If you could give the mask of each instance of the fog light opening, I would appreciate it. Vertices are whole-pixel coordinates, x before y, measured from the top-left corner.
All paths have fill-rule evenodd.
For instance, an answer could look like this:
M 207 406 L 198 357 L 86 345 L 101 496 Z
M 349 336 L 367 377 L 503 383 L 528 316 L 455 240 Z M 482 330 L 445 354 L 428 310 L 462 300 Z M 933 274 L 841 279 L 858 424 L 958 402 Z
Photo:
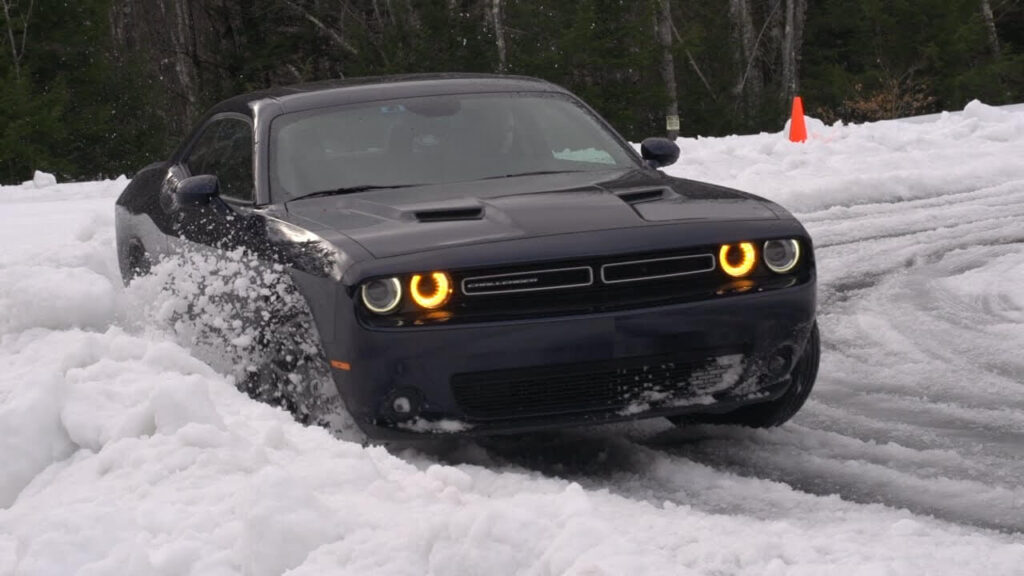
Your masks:
M 403 388 L 392 391 L 386 400 L 385 409 L 386 413 L 389 419 L 395 422 L 401 422 L 413 419 L 419 415 L 422 405 L 422 396 L 417 390 L 410 388 Z
M 398 396 L 392 400 L 392 409 L 396 414 L 403 415 L 411 413 L 412 409 L 412 402 L 408 397 L 402 396 Z
M 771 377 L 778 379 L 786 377 L 790 372 L 793 366 L 794 351 L 792 347 L 788 346 L 782 346 L 773 352 L 769 357 L 766 364 L 767 370 Z

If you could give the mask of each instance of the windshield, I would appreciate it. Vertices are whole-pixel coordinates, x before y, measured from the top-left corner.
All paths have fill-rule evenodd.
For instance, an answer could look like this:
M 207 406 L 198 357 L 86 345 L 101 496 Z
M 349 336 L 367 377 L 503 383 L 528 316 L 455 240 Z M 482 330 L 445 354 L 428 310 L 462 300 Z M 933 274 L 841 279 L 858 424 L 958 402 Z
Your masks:
M 270 143 L 271 187 L 276 198 L 293 199 L 313 193 L 352 189 L 460 182 L 538 173 L 605 170 L 637 166 L 631 154 L 582 106 L 566 96 L 534 93 L 518 94 L 501 93 L 435 96 L 384 101 L 283 115 L 272 122 Z

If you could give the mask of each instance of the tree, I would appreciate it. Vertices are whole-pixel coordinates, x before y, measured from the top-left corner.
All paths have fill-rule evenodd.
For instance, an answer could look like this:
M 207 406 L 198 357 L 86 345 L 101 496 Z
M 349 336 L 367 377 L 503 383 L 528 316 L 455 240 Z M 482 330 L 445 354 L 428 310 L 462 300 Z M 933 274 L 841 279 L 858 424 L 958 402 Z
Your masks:
M 988 34 L 989 43 L 994 56 L 999 58 L 1001 50 L 995 23 L 994 15 L 991 6 L 990 0 L 980 0 L 982 14 Z
M 32 14 L 34 0 L 29 0 L 23 14 L 16 14 L 12 16 L 13 12 L 19 8 L 18 3 L 14 0 L 0 0 L 0 7 L 2 7 L 7 38 L 10 45 L 15 77 L 19 82 L 21 78 L 21 63 L 24 58 L 29 25 Z M 15 37 L 20 35 L 20 39 Z
M 788 103 L 799 90 L 799 67 L 803 42 L 803 33 L 805 17 L 807 7 L 806 0 L 785 0 L 785 19 L 784 32 L 781 50 L 782 67 L 781 92 L 783 102 Z
M 505 41 L 505 32 L 502 20 L 502 0 L 490 0 L 490 8 L 489 12 L 494 30 L 495 42 L 498 58 L 497 72 L 501 73 L 505 73 L 508 67 L 507 56 Z
M 0 181 L 17 182 L 29 178 L 35 168 L 53 172 L 62 179 L 93 178 L 133 171 L 156 157 L 165 146 L 162 124 L 150 114 L 149 107 L 160 107 L 159 95 L 128 59 L 119 65 L 112 49 L 108 0 L 78 0 L 72 3 L 35 4 L 31 17 L 33 34 L 29 49 L 19 49 L 20 59 L 16 65 L 10 58 L 0 60 L 0 159 Z M 18 17 L 24 35 L 28 3 L 21 5 L 27 9 Z M 13 15 L 14 3 L 9 3 L 6 12 Z
M 734 24 L 736 38 L 734 45 L 735 58 L 740 65 L 733 93 L 737 100 L 744 102 L 745 111 L 750 115 L 753 107 L 760 99 L 761 90 L 763 83 L 760 67 L 757 62 L 757 47 L 760 39 L 754 28 L 751 12 L 750 0 L 730 0 L 729 8 Z
M 787 114 L 791 95 L 802 91 L 812 115 L 854 121 L 961 107 L 974 97 L 993 104 L 1024 100 L 1024 0 L 735 0 L 708 2 L 660 0 L 137 0 L 0 0 L 0 181 L 21 181 L 36 167 L 58 172 L 62 178 L 84 178 L 128 172 L 165 155 L 188 133 L 206 108 L 225 97 L 270 86 L 344 77 L 431 71 L 497 72 L 538 76 L 576 91 L 632 141 L 663 131 L 666 116 L 682 115 L 681 133 L 709 135 L 779 129 Z
M 659 5 L 655 18 L 655 27 L 662 53 L 661 66 L 661 74 L 665 84 L 665 90 L 668 100 L 665 113 L 666 121 L 666 129 L 669 138 L 674 139 L 679 135 L 679 112 L 674 58 L 673 54 L 672 29 L 673 25 L 671 8 L 669 0 L 658 0 Z

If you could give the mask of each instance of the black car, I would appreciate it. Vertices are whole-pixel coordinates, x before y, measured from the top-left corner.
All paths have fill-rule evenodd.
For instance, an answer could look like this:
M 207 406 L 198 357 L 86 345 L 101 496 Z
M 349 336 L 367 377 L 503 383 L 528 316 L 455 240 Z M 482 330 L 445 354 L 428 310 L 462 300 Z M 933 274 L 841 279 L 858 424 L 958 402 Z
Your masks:
M 371 437 L 404 437 L 422 433 L 491 434 L 652 417 L 761 426 L 777 426 L 792 417 L 806 400 L 816 377 L 820 349 L 815 318 L 816 278 L 811 239 L 802 225 L 782 207 L 751 194 L 665 175 L 657 169 L 677 160 L 679 147 L 664 138 L 645 139 L 640 155 L 585 103 L 557 85 L 525 77 L 469 75 L 423 75 L 338 81 L 280 88 L 238 96 L 214 106 L 169 161 L 142 169 L 117 201 L 117 247 L 125 282 L 171 251 L 247 249 L 285 268 L 309 305 L 336 388 L 357 424 Z

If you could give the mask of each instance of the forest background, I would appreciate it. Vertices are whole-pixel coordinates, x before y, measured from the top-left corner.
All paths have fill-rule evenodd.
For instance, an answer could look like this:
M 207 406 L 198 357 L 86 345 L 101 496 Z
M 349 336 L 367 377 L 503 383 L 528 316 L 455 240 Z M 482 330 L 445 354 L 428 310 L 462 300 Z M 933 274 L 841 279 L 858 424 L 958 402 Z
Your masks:
M 61 180 L 86 180 L 132 173 L 151 161 L 165 159 L 208 106 L 238 92 L 322 79 L 413 72 L 458 71 L 531 75 L 562 85 L 581 95 L 630 140 L 667 133 L 667 117 L 678 116 L 681 136 L 780 131 L 794 94 L 803 96 L 808 113 L 827 122 L 858 122 L 961 108 L 973 98 L 994 105 L 1024 101 L 1024 0 L 0 0 L 0 183 L 21 183 L 37 168 L 56 173 Z

